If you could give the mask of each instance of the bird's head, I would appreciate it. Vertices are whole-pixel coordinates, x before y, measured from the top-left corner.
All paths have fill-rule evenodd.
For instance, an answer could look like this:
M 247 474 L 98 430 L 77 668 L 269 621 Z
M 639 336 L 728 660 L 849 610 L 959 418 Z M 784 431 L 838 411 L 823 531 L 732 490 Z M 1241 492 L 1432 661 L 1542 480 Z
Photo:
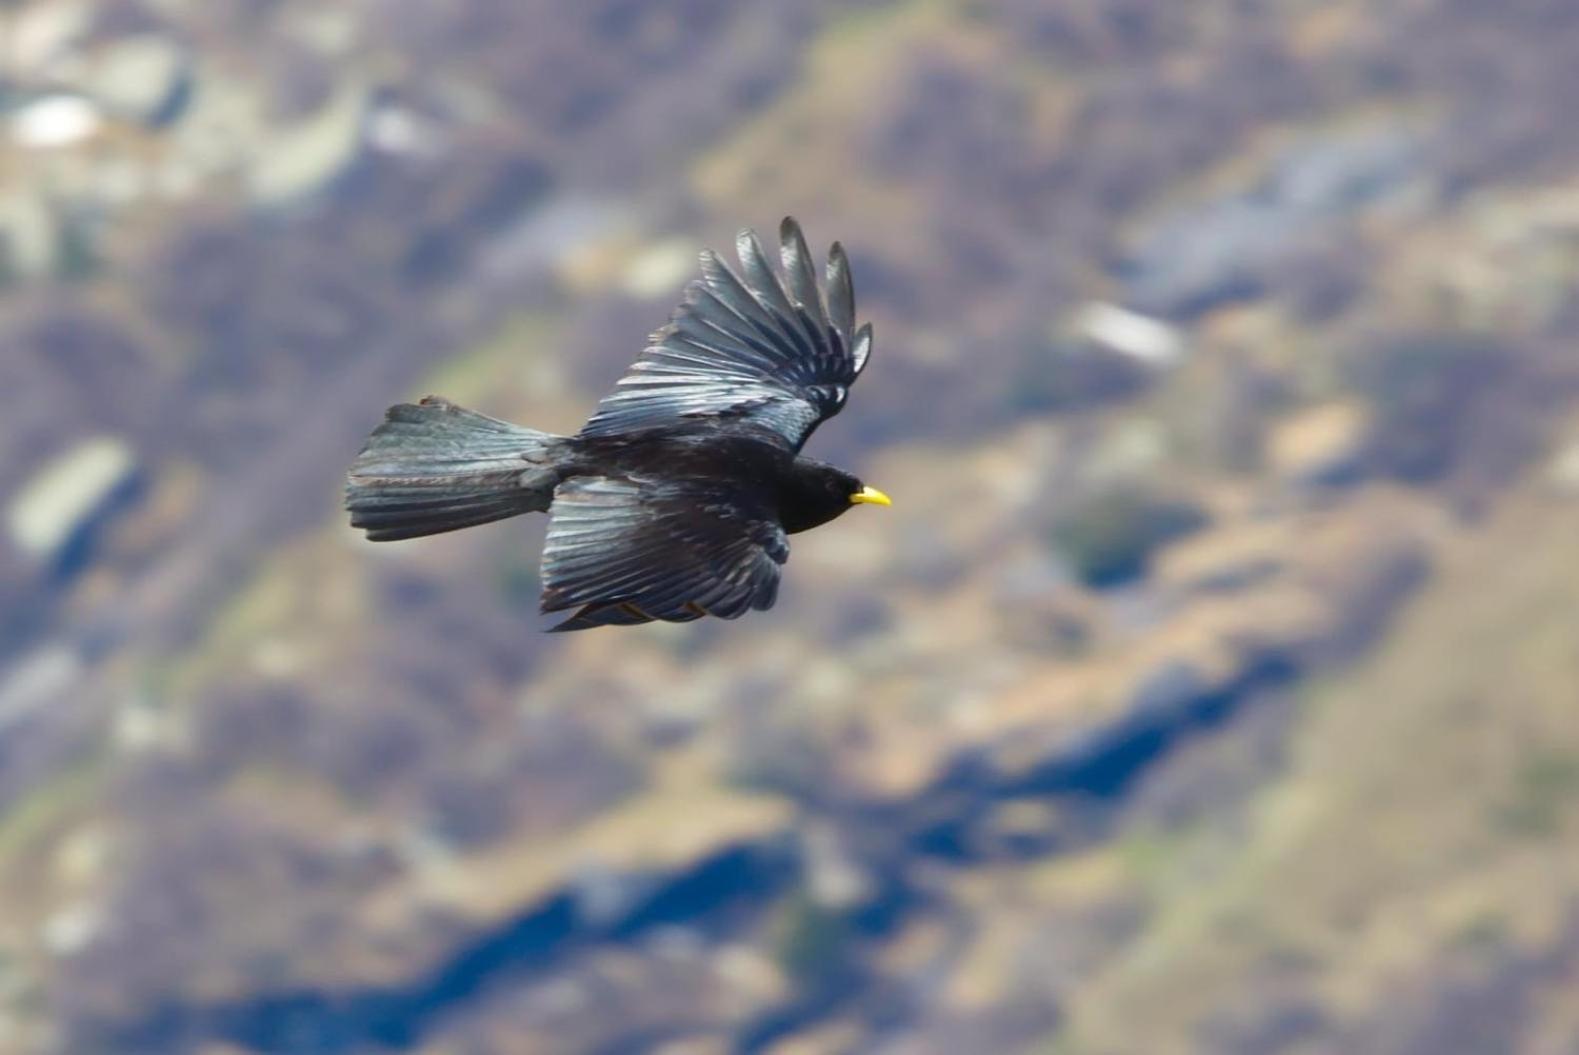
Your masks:
M 889 506 L 892 500 L 883 492 L 865 484 L 856 476 L 838 468 L 805 458 L 797 460 L 781 499 L 781 520 L 786 531 L 792 533 L 809 529 L 832 520 L 856 505 L 865 504 Z

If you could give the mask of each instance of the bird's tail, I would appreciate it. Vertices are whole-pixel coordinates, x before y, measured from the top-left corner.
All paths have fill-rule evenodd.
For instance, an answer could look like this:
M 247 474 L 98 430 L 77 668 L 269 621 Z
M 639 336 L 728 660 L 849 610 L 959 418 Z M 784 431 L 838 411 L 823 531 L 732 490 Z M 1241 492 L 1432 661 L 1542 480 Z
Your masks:
M 553 462 L 563 438 L 495 419 L 432 396 L 415 403 L 391 406 L 383 423 L 375 429 L 349 471 L 344 495 L 353 527 L 364 529 L 371 541 L 389 541 L 442 533 L 548 508 L 557 479 Z

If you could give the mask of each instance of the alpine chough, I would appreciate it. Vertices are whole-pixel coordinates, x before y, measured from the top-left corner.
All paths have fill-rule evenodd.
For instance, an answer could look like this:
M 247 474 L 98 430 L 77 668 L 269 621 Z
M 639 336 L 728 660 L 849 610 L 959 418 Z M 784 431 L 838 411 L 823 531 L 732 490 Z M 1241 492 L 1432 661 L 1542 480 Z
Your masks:
M 431 535 L 540 510 L 551 515 L 541 566 L 543 612 L 576 611 L 551 629 L 562 631 L 655 621 L 686 622 L 708 615 L 729 619 L 773 606 L 789 546 L 786 536 L 828 522 L 858 503 L 890 505 L 889 497 L 847 472 L 799 454 L 816 425 L 840 411 L 872 348 L 871 324 L 857 326 L 849 262 L 838 242 L 831 247 L 822 288 L 799 225 L 787 217 L 780 227 L 782 277 L 775 271 L 753 231 L 737 236 L 738 274 L 709 250 L 701 254 L 701 276 L 687 287 L 682 302 L 576 436 L 558 436 L 501 421 L 435 397 L 391 407 L 349 470 L 345 497 L 352 524 L 377 542 Z

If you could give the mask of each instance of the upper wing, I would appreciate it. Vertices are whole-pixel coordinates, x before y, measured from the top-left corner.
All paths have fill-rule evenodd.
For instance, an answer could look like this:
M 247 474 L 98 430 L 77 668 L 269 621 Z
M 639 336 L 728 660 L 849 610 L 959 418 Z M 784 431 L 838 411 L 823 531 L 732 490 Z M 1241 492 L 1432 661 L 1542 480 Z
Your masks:
M 743 231 L 736 240 L 743 276 L 738 276 L 710 250 L 702 253 L 702 277 L 688 285 L 682 303 L 582 429 L 582 436 L 605 435 L 697 417 L 734 417 L 758 423 L 780 433 L 797 451 L 820 421 L 837 414 L 869 356 L 872 340 L 871 324 L 855 327 L 853 287 L 847 257 L 838 242 L 832 246 L 826 272 L 826 298 L 819 289 L 814 265 L 797 222 L 787 217 L 780 226 L 783 281 L 774 271 L 753 231 Z
M 748 610 L 770 608 L 776 597 L 780 568 L 790 552 L 782 527 L 755 496 L 731 492 L 705 480 L 640 480 L 593 477 L 568 480 L 556 490 L 542 563 L 542 608 L 546 613 L 581 606 L 576 614 L 551 629 L 558 631 L 660 620 L 683 623 L 707 614 L 734 619 Z

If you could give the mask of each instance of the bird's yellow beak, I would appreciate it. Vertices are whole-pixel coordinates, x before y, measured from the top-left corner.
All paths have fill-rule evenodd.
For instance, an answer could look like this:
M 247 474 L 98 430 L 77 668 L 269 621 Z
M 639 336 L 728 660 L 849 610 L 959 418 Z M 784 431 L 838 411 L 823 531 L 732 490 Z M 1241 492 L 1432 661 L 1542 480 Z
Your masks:
M 888 495 L 878 489 L 865 485 L 862 490 L 851 495 L 849 500 L 853 504 L 872 504 L 884 506 L 891 506 L 892 502 Z

